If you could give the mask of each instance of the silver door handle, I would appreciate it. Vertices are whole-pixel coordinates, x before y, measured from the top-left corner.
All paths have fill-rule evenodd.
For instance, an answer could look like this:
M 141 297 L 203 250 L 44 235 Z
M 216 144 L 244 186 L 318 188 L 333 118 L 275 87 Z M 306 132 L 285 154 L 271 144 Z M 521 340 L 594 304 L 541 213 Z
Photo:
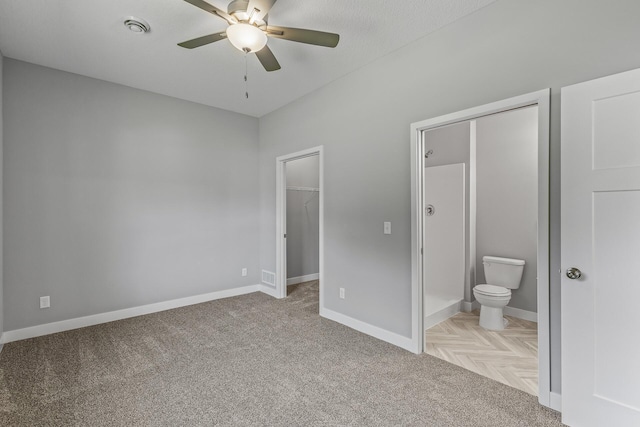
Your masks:
M 579 279 L 582 275 L 581 271 L 578 268 L 572 267 L 568 269 L 567 268 L 566 275 L 567 277 L 572 280 Z

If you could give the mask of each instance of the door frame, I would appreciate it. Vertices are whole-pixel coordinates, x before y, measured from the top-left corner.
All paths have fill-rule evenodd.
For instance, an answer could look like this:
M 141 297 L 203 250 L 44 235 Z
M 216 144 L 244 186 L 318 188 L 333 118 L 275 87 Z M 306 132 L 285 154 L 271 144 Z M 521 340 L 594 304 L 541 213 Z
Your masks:
M 318 156 L 319 160 L 319 304 L 320 308 L 324 307 L 324 295 L 323 288 L 324 266 L 324 165 L 323 146 L 315 147 L 281 156 L 276 158 L 276 281 L 276 298 L 286 298 L 287 294 L 286 242 L 285 234 L 286 230 L 286 166 L 287 162 L 301 159 L 313 156 Z
M 538 284 L 537 288 L 538 320 L 538 399 L 541 404 L 549 407 L 551 403 L 550 336 L 549 265 L 549 160 L 550 104 L 550 88 L 464 110 L 432 118 L 411 124 L 410 152 L 411 156 L 411 233 L 412 297 L 412 331 L 411 336 L 413 352 L 418 354 L 423 352 L 424 345 L 423 282 L 422 242 L 423 228 L 423 160 L 424 156 L 423 131 L 528 106 L 538 105 L 538 263 L 537 270 Z

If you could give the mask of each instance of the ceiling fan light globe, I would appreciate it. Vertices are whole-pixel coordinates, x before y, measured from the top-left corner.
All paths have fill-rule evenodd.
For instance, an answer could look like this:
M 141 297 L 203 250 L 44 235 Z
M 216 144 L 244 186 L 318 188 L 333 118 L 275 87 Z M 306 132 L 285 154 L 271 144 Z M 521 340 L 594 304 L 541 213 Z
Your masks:
M 261 50 L 267 44 L 267 35 L 261 30 L 255 26 L 244 23 L 238 23 L 228 27 L 226 31 L 227 37 L 234 47 L 241 51 L 256 52 Z

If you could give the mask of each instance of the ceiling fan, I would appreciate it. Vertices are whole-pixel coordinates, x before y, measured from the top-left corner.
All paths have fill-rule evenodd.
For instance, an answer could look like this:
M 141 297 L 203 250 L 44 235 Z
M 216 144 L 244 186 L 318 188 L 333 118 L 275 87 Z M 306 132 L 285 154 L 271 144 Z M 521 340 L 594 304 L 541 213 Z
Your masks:
M 225 20 L 230 25 L 225 31 L 200 37 L 177 44 L 185 48 L 191 49 L 205 45 L 225 39 L 229 39 L 233 46 L 246 53 L 255 53 L 258 59 L 266 71 L 275 71 L 280 69 L 281 67 L 274 55 L 267 45 L 268 36 L 303 43 L 334 48 L 339 43 L 339 35 L 330 33 L 305 29 L 271 26 L 267 24 L 268 12 L 277 0 L 233 0 L 228 4 L 227 13 L 202 0 L 184 0 L 187 2 Z

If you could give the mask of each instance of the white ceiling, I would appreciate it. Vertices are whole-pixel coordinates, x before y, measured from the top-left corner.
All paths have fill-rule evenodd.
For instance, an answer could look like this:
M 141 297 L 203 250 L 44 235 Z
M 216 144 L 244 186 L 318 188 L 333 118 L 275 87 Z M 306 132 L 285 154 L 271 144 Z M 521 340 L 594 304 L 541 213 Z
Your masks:
M 266 73 L 254 55 L 248 57 L 249 99 L 245 99 L 244 54 L 236 49 L 226 40 L 191 50 L 178 47 L 177 43 L 207 34 L 225 31 L 226 22 L 181 0 L 0 0 L 0 51 L 8 57 L 258 117 L 268 113 L 403 46 L 487 5 L 496 0 L 405 0 L 401 1 L 375 0 L 279 0 L 269 13 L 269 24 L 339 33 L 341 37 L 338 48 L 332 49 L 270 38 L 268 44 L 282 66 L 282 70 Z M 126 15 L 145 19 L 151 26 L 150 33 L 139 35 L 128 31 L 122 23 Z M 213 5 L 226 11 L 227 2 L 223 0 L 207 0 Z

